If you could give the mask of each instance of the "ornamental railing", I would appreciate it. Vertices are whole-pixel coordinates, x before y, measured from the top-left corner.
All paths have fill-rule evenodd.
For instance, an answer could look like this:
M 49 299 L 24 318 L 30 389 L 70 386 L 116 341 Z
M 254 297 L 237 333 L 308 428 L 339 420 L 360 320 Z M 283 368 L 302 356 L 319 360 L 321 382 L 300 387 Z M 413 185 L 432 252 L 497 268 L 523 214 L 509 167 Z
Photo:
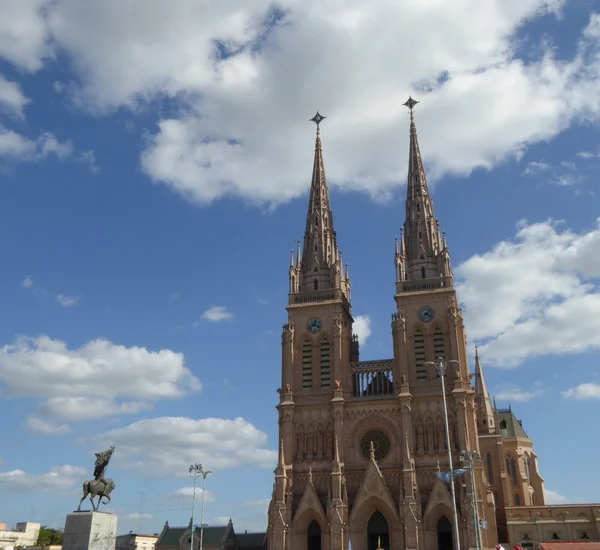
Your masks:
M 412 292 L 428 290 L 433 290 L 445 288 L 452 288 L 453 284 L 452 277 L 447 277 L 443 278 L 439 277 L 440 278 L 432 278 L 413 281 L 396 281 L 396 292 Z
M 326 289 L 322 290 L 308 292 L 290 293 L 289 296 L 289 305 L 316 302 L 320 302 L 340 299 L 347 302 L 347 299 L 341 289 Z
M 393 359 L 387 359 L 385 360 L 366 361 L 351 363 L 350 367 L 352 382 L 352 395 L 356 398 L 361 398 L 390 396 L 394 395 Z

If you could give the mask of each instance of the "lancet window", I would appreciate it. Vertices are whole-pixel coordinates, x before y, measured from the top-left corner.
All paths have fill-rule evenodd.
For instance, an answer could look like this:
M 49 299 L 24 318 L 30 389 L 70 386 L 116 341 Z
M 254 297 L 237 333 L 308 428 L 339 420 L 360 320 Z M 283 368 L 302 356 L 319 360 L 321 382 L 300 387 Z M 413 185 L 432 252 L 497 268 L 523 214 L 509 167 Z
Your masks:
M 416 370 L 416 376 L 417 380 L 423 379 L 427 379 L 427 370 L 425 364 L 425 341 L 423 333 L 420 331 L 416 331 L 413 338 L 414 342 L 414 350 Z
M 325 340 L 321 342 L 320 349 L 320 356 L 321 378 L 321 388 L 327 388 L 330 386 L 331 376 L 331 365 L 330 344 Z
M 312 389 L 312 344 L 309 342 L 305 342 L 302 347 L 302 390 L 308 390 Z
M 489 483 L 492 484 L 494 483 L 493 465 L 491 453 L 488 452 L 486 457 L 487 475 Z

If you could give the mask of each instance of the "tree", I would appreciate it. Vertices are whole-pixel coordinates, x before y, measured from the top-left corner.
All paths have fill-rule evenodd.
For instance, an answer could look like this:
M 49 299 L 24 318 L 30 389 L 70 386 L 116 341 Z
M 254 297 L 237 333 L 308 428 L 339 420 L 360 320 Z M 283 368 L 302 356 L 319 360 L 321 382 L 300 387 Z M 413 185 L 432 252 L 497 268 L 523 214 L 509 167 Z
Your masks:
M 41 526 L 39 534 L 37 544 L 37 546 L 62 545 L 63 541 L 63 529 L 57 529 L 49 528 L 46 526 Z

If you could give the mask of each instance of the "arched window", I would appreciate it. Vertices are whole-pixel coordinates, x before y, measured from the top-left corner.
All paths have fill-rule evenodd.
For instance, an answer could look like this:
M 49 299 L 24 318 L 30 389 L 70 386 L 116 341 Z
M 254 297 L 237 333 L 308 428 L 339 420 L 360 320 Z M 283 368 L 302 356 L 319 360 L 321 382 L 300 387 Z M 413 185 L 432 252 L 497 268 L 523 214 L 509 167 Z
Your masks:
M 320 349 L 320 356 L 321 378 L 321 387 L 326 388 L 330 387 L 331 375 L 330 347 L 330 344 L 325 340 L 321 342 Z
M 423 379 L 427 379 L 427 370 L 425 364 L 425 342 L 423 333 L 420 331 L 416 331 L 414 335 L 414 351 L 416 370 L 416 376 L 417 380 Z
M 441 328 L 436 328 L 433 333 L 434 356 L 436 361 L 440 356 L 443 360 L 445 358 L 445 354 L 444 337 Z M 438 374 L 436 368 L 436 376 L 439 377 L 439 372 Z
M 318 291 L 318 281 L 316 278 L 314 281 L 314 290 L 317 291 Z
M 515 494 L 514 496 L 515 506 L 519 506 L 521 505 L 520 500 L 520 496 L 519 494 Z
M 422 267 L 421 270 L 422 279 L 425 279 L 426 277 L 426 272 L 425 267 Z
M 302 389 L 307 390 L 312 389 L 312 344 L 309 342 L 305 342 L 302 347 Z
M 515 459 L 508 453 L 506 460 L 506 465 L 507 473 L 510 475 L 513 486 L 517 486 L 517 472 Z
M 307 550 L 321 550 L 321 528 L 317 521 L 313 520 L 310 524 L 307 531 Z
M 489 483 L 492 484 L 494 483 L 493 467 L 492 456 L 490 452 L 488 452 L 486 458 L 487 474 Z
M 527 481 L 528 484 L 531 484 L 530 466 L 530 462 L 529 457 L 526 453 L 523 457 L 523 459 L 525 474 Z

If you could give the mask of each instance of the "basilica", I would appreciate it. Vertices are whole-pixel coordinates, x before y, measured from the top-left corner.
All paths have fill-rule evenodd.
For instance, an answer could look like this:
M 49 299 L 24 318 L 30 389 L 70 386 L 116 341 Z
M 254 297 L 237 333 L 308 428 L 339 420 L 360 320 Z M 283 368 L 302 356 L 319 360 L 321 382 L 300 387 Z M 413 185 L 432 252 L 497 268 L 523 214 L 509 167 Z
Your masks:
M 325 172 L 320 126 L 324 116 L 315 115 L 317 130 L 313 170 L 303 244 L 292 254 L 289 269 L 288 319 L 282 334 L 281 386 L 279 390 L 279 456 L 268 514 L 267 546 L 269 550 L 448 550 L 460 548 L 493 548 L 499 541 L 529 548 L 544 540 L 575 540 L 599 536 L 600 510 L 587 509 L 572 526 L 567 525 L 575 516 L 546 505 L 543 482 L 531 439 L 511 410 L 499 410 L 489 395 L 479 354 L 469 370 L 466 331 L 454 284 L 449 245 L 435 215 L 419 146 L 413 110 L 417 102 L 410 98 L 410 139 L 404 228 L 395 246 L 395 310 L 391 317 L 392 357 L 361 362 L 358 338 L 353 332 L 350 276 L 339 251 Z M 466 473 L 460 456 L 466 451 L 476 458 Z

